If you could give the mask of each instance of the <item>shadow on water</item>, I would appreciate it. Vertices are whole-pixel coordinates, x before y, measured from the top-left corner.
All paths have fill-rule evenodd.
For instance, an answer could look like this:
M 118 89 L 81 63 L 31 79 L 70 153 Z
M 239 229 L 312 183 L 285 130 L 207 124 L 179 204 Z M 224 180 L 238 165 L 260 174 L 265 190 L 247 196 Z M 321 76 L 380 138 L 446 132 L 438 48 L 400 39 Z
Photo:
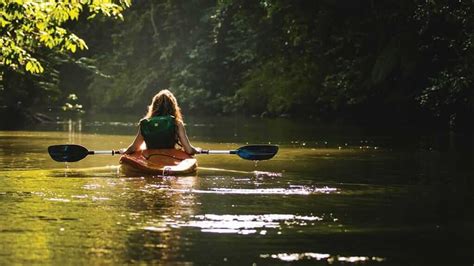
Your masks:
M 344 127 L 340 128 L 301 124 L 286 120 L 196 119 L 187 120 L 193 145 L 211 149 L 230 149 L 249 143 L 275 143 L 280 145 L 280 151 L 274 159 L 256 164 L 231 156 L 198 155 L 200 170 L 194 175 L 181 177 L 165 176 L 125 176 L 119 172 L 118 157 L 106 156 L 90 156 L 79 162 L 66 165 L 52 161 L 46 153 L 46 146 L 63 143 L 74 143 L 98 150 L 116 149 L 127 146 L 137 130 L 133 122 L 68 121 L 48 126 L 39 131 L 0 131 L 0 242 L 0 264 L 50 263 L 55 264 L 87 263 L 100 264 L 148 263 L 245 264 L 350 264 L 359 263 L 379 265 L 468 264 L 473 262 L 473 140 L 472 135 L 428 134 L 415 136 Z

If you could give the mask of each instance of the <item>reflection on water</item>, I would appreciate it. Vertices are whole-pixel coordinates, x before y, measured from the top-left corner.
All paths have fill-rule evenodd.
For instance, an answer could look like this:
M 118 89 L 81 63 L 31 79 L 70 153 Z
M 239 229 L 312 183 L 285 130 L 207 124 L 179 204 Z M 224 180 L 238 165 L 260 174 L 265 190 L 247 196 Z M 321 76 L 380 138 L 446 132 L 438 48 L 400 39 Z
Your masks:
M 68 134 L 68 143 L 79 143 L 81 142 L 82 130 L 82 121 L 83 120 L 79 119 L 76 121 L 72 121 L 74 120 L 70 119 L 67 122 L 68 131 L 67 129 Z
M 192 176 L 126 176 L 120 173 L 117 156 L 91 155 L 79 162 L 66 165 L 52 161 L 46 153 L 46 147 L 53 144 L 76 143 L 93 150 L 111 150 L 127 146 L 136 132 L 136 123 L 123 121 L 109 122 L 70 120 L 56 125 L 56 131 L 33 131 L 0 132 L 0 264 L 216 264 L 264 265 L 285 263 L 306 264 L 379 264 L 383 265 L 454 264 L 468 264 L 473 262 L 473 177 L 472 137 L 459 140 L 450 136 L 446 145 L 429 136 L 421 137 L 417 140 L 397 141 L 394 136 L 366 134 L 360 131 L 340 130 L 309 125 L 294 125 L 287 121 L 246 121 L 217 119 L 206 121 L 188 121 L 188 132 L 196 146 L 212 149 L 233 149 L 248 143 L 278 143 L 281 149 L 274 159 L 256 164 L 233 156 L 198 155 L 199 172 Z
M 342 256 L 336 255 L 336 256 L 328 254 L 320 253 L 306 252 L 304 253 L 290 253 L 268 254 L 264 254 L 260 255 L 261 258 L 268 259 L 266 258 L 276 259 L 287 262 L 293 262 L 295 261 L 306 260 L 325 261 L 330 264 L 332 264 L 336 262 L 351 263 L 377 262 L 382 262 L 386 260 L 385 258 L 376 257 L 358 256 Z
M 240 189 L 218 188 L 210 188 L 207 190 L 193 189 L 189 189 L 185 190 L 181 189 L 166 188 L 160 187 L 160 189 L 165 190 L 176 192 L 188 193 L 213 194 L 227 194 L 256 195 L 269 195 L 267 194 L 276 195 L 306 195 L 318 193 L 322 193 L 329 194 L 327 193 L 337 192 L 336 188 L 325 187 L 319 188 L 315 187 L 313 188 L 302 186 L 294 186 L 291 188 L 278 188 L 256 189 Z
M 186 220 L 176 219 L 166 225 L 177 228 L 178 227 L 183 227 L 200 228 L 201 232 L 214 233 L 234 233 L 247 235 L 248 234 L 254 234 L 258 232 L 261 235 L 266 235 L 269 229 L 282 229 L 283 227 L 294 226 L 299 226 L 314 225 L 314 222 L 319 221 L 323 221 L 323 217 L 311 216 L 302 216 L 287 214 L 274 214 L 252 215 L 226 215 L 207 214 L 203 215 L 196 215 Z M 331 217 L 332 221 L 337 221 L 337 219 Z

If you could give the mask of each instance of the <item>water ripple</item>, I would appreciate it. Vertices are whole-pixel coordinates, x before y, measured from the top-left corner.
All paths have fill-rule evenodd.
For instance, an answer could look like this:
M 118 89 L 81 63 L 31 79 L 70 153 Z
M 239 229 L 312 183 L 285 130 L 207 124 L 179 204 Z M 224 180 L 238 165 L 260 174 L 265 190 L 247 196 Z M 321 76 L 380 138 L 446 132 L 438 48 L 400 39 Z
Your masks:
M 278 230 L 285 226 L 303 226 L 314 225 L 314 222 L 320 222 L 324 220 L 334 221 L 334 216 L 326 217 L 323 215 L 322 217 L 309 215 L 309 216 L 286 214 L 272 214 L 250 215 L 237 215 L 225 214 L 221 215 L 213 214 L 206 214 L 202 215 L 196 215 L 187 220 L 177 219 L 166 219 L 164 227 L 162 223 L 159 227 L 152 225 L 144 227 L 143 229 L 149 231 L 167 231 L 166 227 L 177 228 L 199 228 L 201 232 L 216 233 L 233 233 L 246 235 L 258 233 L 262 235 L 266 234 L 268 229 L 274 229 Z
M 233 188 L 209 188 L 208 190 L 198 189 L 183 189 L 167 188 L 161 187 L 158 189 L 165 190 L 175 192 L 187 193 L 206 194 L 226 194 L 265 195 L 301 195 L 320 194 L 324 194 L 337 193 L 340 191 L 336 188 L 328 187 L 318 187 L 296 186 L 290 186 L 290 188 L 263 188 L 255 189 Z

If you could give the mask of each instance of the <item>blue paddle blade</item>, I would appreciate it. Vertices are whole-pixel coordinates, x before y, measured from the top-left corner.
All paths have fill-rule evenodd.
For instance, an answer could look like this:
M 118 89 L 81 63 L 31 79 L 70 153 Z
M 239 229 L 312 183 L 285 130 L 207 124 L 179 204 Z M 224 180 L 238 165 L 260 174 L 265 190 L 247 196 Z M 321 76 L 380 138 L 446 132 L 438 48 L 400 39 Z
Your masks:
M 49 146 L 48 148 L 48 152 L 52 159 L 59 162 L 75 162 L 80 160 L 87 156 L 89 152 L 88 151 L 85 147 L 79 145 L 69 144 L 67 145 L 57 145 Z
M 257 145 L 250 145 L 244 146 L 238 149 L 237 149 L 235 153 L 240 157 L 247 160 L 266 160 L 270 159 L 275 156 L 275 155 L 278 151 L 278 146 L 274 145 L 266 145 L 261 144 Z

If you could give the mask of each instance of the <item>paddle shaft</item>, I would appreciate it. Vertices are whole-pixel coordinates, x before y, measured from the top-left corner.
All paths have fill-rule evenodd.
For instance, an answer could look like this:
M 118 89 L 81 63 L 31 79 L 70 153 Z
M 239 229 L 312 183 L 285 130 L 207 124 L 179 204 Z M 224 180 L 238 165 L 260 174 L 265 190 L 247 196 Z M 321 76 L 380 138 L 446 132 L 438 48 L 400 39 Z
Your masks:
M 122 154 L 120 150 L 100 150 L 96 151 L 88 151 L 88 155 L 109 155 Z M 235 154 L 238 152 L 235 150 L 203 150 L 200 152 L 196 154 Z
M 110 150 L 106 151 L 104 150 L 100 151 L 101 150 L 97 151 L 88 151 L 87 155 L 109 155 L 122 154 L 120 150 Z
M 238 152 L 235 150 L 200 150 L 202 151 L 198 153 L 200 154 L 235 154 Z

